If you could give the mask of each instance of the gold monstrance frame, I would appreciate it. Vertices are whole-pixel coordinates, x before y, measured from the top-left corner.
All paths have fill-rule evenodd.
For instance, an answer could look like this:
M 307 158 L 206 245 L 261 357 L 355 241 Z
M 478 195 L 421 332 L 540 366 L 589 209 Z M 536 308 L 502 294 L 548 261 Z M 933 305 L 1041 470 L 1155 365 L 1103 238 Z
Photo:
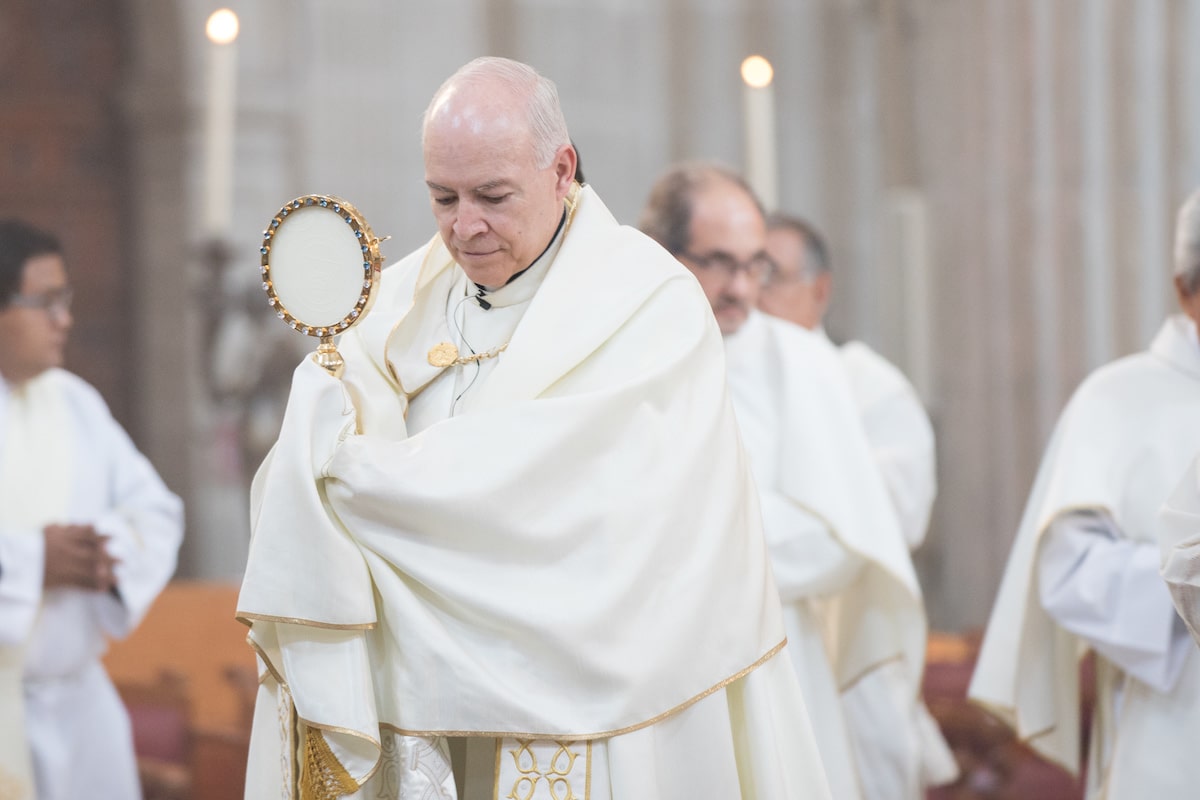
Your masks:
M 312 194 L 295 198 L 283 206 L 264 229 L 261 256 L 262 286 L 276 315 L 291 328 L 321 340 L 313 359 L 335 377 L 341 377 L 345 363 L 335 347 L 333 336 L 345 331 L 362 319 L 374 304 L 383 262 L 378 246 L 389 237 L 377 238 L 359 210 L 337 196 Z

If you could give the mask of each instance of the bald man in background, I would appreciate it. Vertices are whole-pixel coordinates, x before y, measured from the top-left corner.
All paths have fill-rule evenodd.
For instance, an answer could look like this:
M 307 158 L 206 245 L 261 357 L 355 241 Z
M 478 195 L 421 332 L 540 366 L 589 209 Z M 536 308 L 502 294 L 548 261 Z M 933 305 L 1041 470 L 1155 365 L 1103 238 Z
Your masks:
M 775 270 L 766 248 L 766 224 L 759 200 L 739 175 L 719 164 L 700 162 L 674 166 L 656 180 L 641 218 L 640 227 L 679 259 L 699 280 L 723 335 L 729 389 L 762 504 L 765 533 L 787 624 L 790 656 L 820 739 L 821 756 L 837 799 L 867 797 L 846 723 L 841 694 L 893 662 L 905 664 L 906 675 L 922 674 L 926 631 L 919 589 L 899 525 L 871 454 L 845 375 L 833 346 L 817 334 L 755 310 L 756 301 Z M 891 797 L 912 797 L 908 790 L 893 785 Z

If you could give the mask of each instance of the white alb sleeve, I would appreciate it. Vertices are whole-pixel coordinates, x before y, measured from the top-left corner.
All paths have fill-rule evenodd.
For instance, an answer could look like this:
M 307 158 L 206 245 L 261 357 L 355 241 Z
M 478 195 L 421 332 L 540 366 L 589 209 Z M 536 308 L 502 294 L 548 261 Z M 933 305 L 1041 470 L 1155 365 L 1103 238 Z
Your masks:
M 1132 676 L 1160 692 L 1170 692 L 1179 677 L 1186 656 L 1192 644 L 1159 574 L 1159 552 L 1156 543 L 1134 541 L 1122 536 L 1109 516 L 1089 511 L 1074 511 L 1056 517 L 1045 532 L 1037 562 L 1039 596 L 1043 608 L 1060 626 L 1084 639 L 1094 650 Z

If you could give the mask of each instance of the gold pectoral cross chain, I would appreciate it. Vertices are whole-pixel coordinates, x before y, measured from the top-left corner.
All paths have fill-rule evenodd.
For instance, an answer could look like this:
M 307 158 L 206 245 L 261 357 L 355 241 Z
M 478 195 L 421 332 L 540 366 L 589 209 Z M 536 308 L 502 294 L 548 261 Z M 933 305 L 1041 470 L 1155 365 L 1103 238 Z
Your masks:
M 441 342 L 430 349 L 427 355 L 428 363 L 432 366 L 444 368 L 476 362 L 496 357 L 508 347 L 507 342 L 499 346 L 483 352 L 460 356 L 458 349 L 452 342 Z

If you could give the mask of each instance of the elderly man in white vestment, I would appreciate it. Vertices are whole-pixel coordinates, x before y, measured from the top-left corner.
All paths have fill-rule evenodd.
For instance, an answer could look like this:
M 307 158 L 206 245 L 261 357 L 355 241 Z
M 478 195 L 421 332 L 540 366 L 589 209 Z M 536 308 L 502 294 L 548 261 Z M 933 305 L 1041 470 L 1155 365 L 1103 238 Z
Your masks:
M 923 666 L 926 626 L 919 590 L 899 525 L 876 467 L 843 370 L 829 340 L 793 324 L 756 312 L 755 305 L 762 285 L 774 268 L 766 250 L 766 226 L 760 205 L 741 178 L 718 164 L 698 163 L 673 167 L 656 182 L 641 218 L 641 228 L 679 258 L 699 279 L 724 337 L 729 382 L 735 411 L 763 505 L 764 529 L 783 606 L 793 666 L 800 678 L 835 798 L 867 797 L 858 774 L 840 695 L 887 664 L 898 661 L 911 678 L 901 690 L 915 699 Z M 892 785 L 890 797 L 911 797 L 919 789 Z
M 1079 659 L 1090 650 L 1096 654 L 1096 695 L 1087 766 L 1087 795 L 1091 798 L 1195 798 L 1200 772 L 1194 749 L 1200 738 L 1200 657 L 1176 611 L 1159 572 L 1160 510 L 1200 447 L 1200 347 L 1196 327 L 1200 314 L 1200 195 L 1193 195 L 1180 210 L 1176 227 L 1175 285 L 1184 313 L 1167 318 L 1147 352 L 1123 358 L 1094 372 L 1079 386 L 1058 421 L 1031 492 L 984 639 L 968 696 L 994 710 L 1042 755 L 1076 773 L 1080 771 Z
M 843 694 L 843 703 L 865 797 L 874 800 L 923 797 L 925 787 L 952 782 L 958 775 L 958 766 L 940 730 L 912 685 L 921 677 L 904 675 L 905 663 L 896 660 L 864 677 Z M 881 472 L 910 551 L 916 549 L 925 538 L 936 490 L 934 430 L 916 391 L 900 371 L 864 343 L 853 340 L 837 348 L 864 425 L 874 459 Z M 833 281 L 829 252 L 823 237 L 810 223 L 796 216 L 774 213 L 768 216 L 766 248 L 775 266 L 758 299 L 759 310 L 801 326 L 829 341 L 823 322 L 832 297 Z
M 246 797 L 308 797 L 633 800 L 830 797 L 798 683 L 787 664 L 784 629 L 762 539 L 759 508 L 724 387 L 719 334 L 696 281 L 653 241 L 614 220 L 594 191 L 573 182 L 576 161 L 553 83 L 517 61 L 474 60 L 442 84 L 426 111 L 423 132 L 425 176 L 438 234 L 386 273 L 372 313 L 339 342 L 347 367 L 340 381 L 308 359 L 297 368 L 280 438 L 254 480 L 252 546 L 238 607 L 262 666 Z
M 182 507 L 111 415 L 96 390 L 60 367 L 71 322 L 71 289 L 57 238 L 17 221 L 0 221 L 0 409 L 0 797 L 16 800 L 74 800 L 85 797 L 137 800 L 141 798 L 129 718 L 100 661 L 109 639 L 129 635 L 173 573 L 182 533 Z

